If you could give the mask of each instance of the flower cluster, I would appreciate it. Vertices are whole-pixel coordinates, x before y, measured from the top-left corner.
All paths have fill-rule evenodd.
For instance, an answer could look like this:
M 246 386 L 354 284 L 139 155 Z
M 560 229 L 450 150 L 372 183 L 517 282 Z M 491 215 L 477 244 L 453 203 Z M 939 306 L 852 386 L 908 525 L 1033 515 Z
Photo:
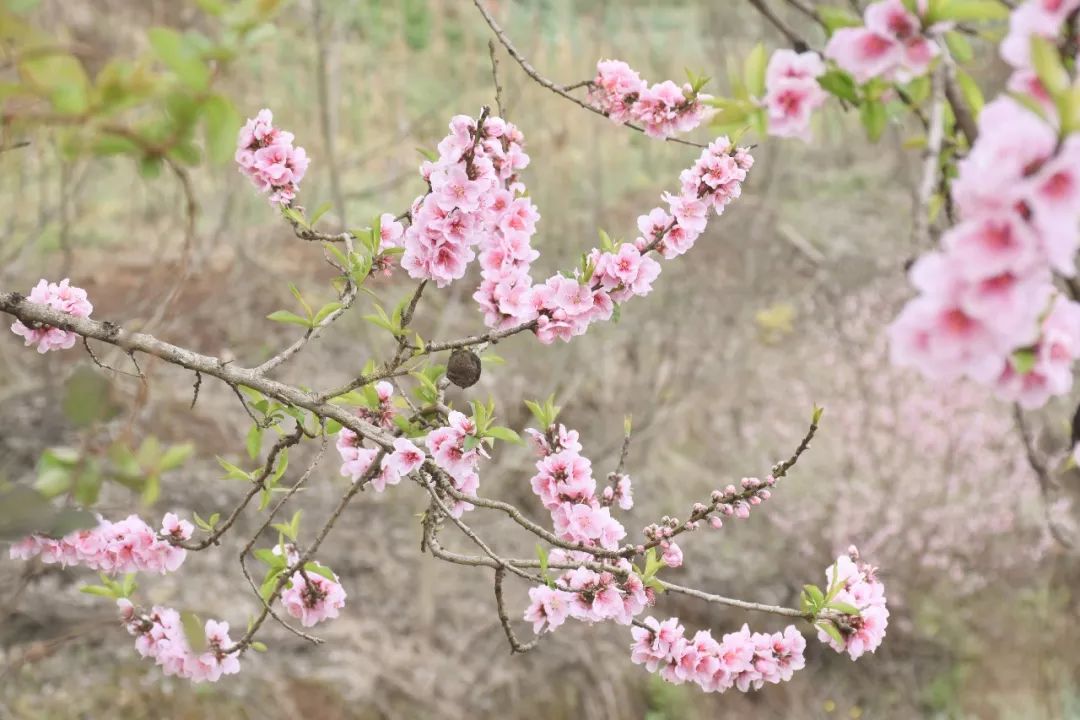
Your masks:
M 1056 130 L 1014 100 L 1004 95 L 985 107 L 979 118 L 979 137 L 968 156 L 961 161 L 951 194 L 962 221 L 943 235 L 940 250 L 922 256 L 911 269 L 910 279 L 921 295 L 910 301 L 889 329 L 893 363 L 917 368 L 929 378 L 949 380 L 963 376 L 994 386 L 1002 397 L 1034 408 L 1071 389 L 1071 364 L 1080 352 L 1080 305 L 1055 295 L 1051 274 L 1075 275 L 1074 257 L 1080 240 L 1080 137 L 1072 136 L 1059 145 Z
M 582 449 L 577 432 L 560 425 L 549 428 L 546 434 L 533 443 L 542 455 L 536 463 L 537 473 L 531 478 L 531 487 L 551 514 L 556 535 L 562 540 L 587 546 L 598 546 L 608 550 L 615 550 L 626 535 L 623 525 L 611 515 L 611 509 L 596 496 L 597 485 L 592 473 L 591 461 L 580 454 Z M 533 430 L 529 435 L 536 437 L 540 434 Z
M 35 534 L 13 544 L 9 552 L 11 558 L 27 560 L 39 555 L 44 563 L 64 566 L 81 566 L 111 574 L 119 574 L 139 571 L 165 573 L 177 570 L 186 558 L 186 551 L 172 542 L 190 539 L 194 528 L 190 522 L 179 519 L 174 513 L 167 513 L 163 519 L 161 532 L 157 533 L 135 514 L 116 523 L 100 518 L 97 527 L 72 532 L 58 540 Z
M 1002 58 L 1015 68 L 1027 70 L 1031 69 L 1031 37 L 1036 36 L 1056 41 L 1070 16 L 1080 8 L 1080 0 L 1027 0 L 1016 7 L 1010 14 L 1009 32 L 1002 42 L 999 49 Z
M 922 19 L 907 9 L 903 0 L 881 0 L 870 5 L 865 9 L 863 26 L 838 29 L 831 37 L 825 49 L 825 56 L 834 61 L 840 68 L 851 73 L 857 82 L 864 83 L 874 78 L 900 82 L 906 82 L 925 73 L 940 50 L 931 37 L 943 28 L 934 27 L 924 28 Z M 920 14 L 925 12 L 926 0 L 921 0 L 919 4 Z
M 65 278 L 58 284 L 41 279 L 32 289 L 27 298 L 30 302 L 41 304 L 77 317 L 89 317 L 93 309 L 85 290 L 70 285 L 69 279 Z M 11 326 L 12 332 L 24 338 L 26 346 L 37 344 L 37 351 L 42 354 L 52 350 L 67 349 L 73 347 L 78 337 L 77 333 L 46 325 L 29 326 L 17 319 Z
M 483 446 L 476 434 L 476 422 L 459 411 L 451 411 L 448 417 L 448 425 L 437 429 L 427 435 L 426 444 L 435 463 L 448 474 L 454 487 L 461 493 L 467 495 L 475 495 L 479 487 L 479 478 L 477 466 L 481 457 L 487 457 Z M 458 500 L 449 508 L 453 517 L 460 517 L 463 512 L 473 510 L 474 506 L 464 501 Z
M 650 85 L 626 63 L 618 60 L 602 60 L 597 63 L 597 74 L 591 85 L 590 102 L 617 124 L 638 123 L 649 137 L 666 138 L 678 133 L 691 131 L 705 119 L 707 112 L 704 103 L 710 96 L 696 91 L 688 82 L 681 86 L 670 80 Z
M 463 276 L 468 265 L 476 256 L 473 247 L 479 244 L 482 252 L 499 249 L 507 255 L 498 259 L 527 265 L 537 256 L 528 245 L 539 215 L 528 198 L 516 196 L 525 189 L 517 180 L 517 172 L 528 165 L 529 158 L 522 148 L 523 136 L 515 126 L 496 117 L 486 118 L 480 126 L 472 117 L 458 115 L 451 120 L 449 133 L 438 145 L 438 157 L 421 165 L 420 171 L 431 191 L 415 199 L 411 209 L 411 224 L 404 234 L 401 264 L 412 278 L 434 280 L 439 288 Z M 485 270 L 502 265 L 493 256 L 485 264 Z
M 239 660 L 235 652 L 226 652 L 233 644 L 229 636 L 229 623 L 207 620 L 204 627 L 206 648 L 200 653 L 192 649 L 186 637 L 180 613 L 171 608 L 156 606 L 147 614 L 140 613 L 129 600 L 122 598 L 117 600 L 122 622 L 130 634 L 136 637 L 135 646 L 141 657 L 152 658 L 162 669 L 165 675 L 174 675 L 188 679 L 195 683 L 218 681 L 222 676 L 240 672 Z
M 239 133 L 235 158 L 241 173 L 248 177 L 260 192 L 269 193 L 269 203 L 287 206 L 293 201 L 308 167 L 309 159 L 303 147 L 293 147 L 294 134 L 273 127 L 273 117 L 270 109 L 261 109 L 254 119 L 249 119 Z
M 655 601 L 655 594 L 632 570 L 629 560 L 621 559 L 612 567 L 620 572 L 593 570 L 583 566 L 563 572 L 551 585 L 540 585 L 529 589 L 530 603 L 524 613 L 524 620 L 532 623 L 534 633 L 552 632 L 570 618 L 589 623 L 612 620 L 625 626 Z M 560 564 L 595 560 L 587 553 L 553 550 L 549 556 L 549 562 Z
M 781 137 L 796 137 L 808 142 L 810 138 L 810 122 L 813 112 L 823 104 L 828 96 L 816 80 L 825 73 L 825 66 L 819 55 L 812 51 L 799 53 L 786 49 L 780 49 L 773 52 L 766 69 L 766 92 L 761 101 L 767 113 L 767 130 L 770 135 Z
M 324 571 L 333 578 L 325 576 L 311 567 L 323 568 L 318 562 L 311 562 L 302 573 L 299 569 L 293 574 L 288 585 L 281 594 L 281 601 L 289 615 L 298 619 L 303 626 L 310 627 L 324 620 L 336 618 L 345 604 L 346 594 L 336 575 L 328 570 Z
M 661 678 L 673 684 L 694 682 L 707 692 L 723 692 L 733 687 L 744 692 L 762 687 L 766 683 L 777 683 L 790 680 L 794 673 L 805 666 L 805 639 L 792 624 L 783 631 L 772 633 L 751 633 L 746 624 L 737 632 L 725 634 L 720 642 L 716 641 L 708 630 L 701 630 L 688 640 L 677 617 L 660 622 L 650 616 L 644 622 L 645 627 L 634 627 L 631 631 L 635 642 L 631 647 L 632 663 L 643 665 L 651 672 L 658 672 Z
M 835 623 L 843 642 L 839 642 L 827 632 L 819 628 L 819 640 L 828 644 L 839 653 L 847 652 L 854 661 L 866 652 L 873 653 L 880 645 L 885 635 L 889 617 L 883 584 L 877 580 L 875 568 L 859 561 L 858 551 L 853 546 L 846 555 L 839 557 L 826 573 L 828 587 L 832 588 L 838 583 L 843 587 L 833 596 L 833 601 L 847 604 L 859 610 L 859 615 L 846 615 Z
M 388 485 L 398 485 L 401 479 L 419 468 L 425 457 L 422 451 L 406 438 L 395 438 L 392 450 L 384 455 L 379 467 L 380 471 L 371 478 L 370 483 L 377 492 L 383 492 Z M 363 438 L 347 428 L 342 428 L 337 435 L 336 446 L 343 461 L 340 471 L 340 475 L 351 478 L 354 483 L 360 481 L 370 469 L 372 463 L 379 454 L 379 449 L 363 447 Z

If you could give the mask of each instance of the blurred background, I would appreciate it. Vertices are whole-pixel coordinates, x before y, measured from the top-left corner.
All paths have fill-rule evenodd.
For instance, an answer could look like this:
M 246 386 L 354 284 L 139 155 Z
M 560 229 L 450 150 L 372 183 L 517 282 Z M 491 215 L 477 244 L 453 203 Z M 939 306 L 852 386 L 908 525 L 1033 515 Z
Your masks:
M 269 623 L 264 634 L 270 653 L 246 655 L 242 673 L 205 687 L 167 678 L 137 656 L 109 601 L 77 592 L 94 574 L 0 558 L 0 718 L 647 718 L 1080 718 L 1080 572 L 1075 555 L 1048 531 L 1048 517 L 1065 527 L 1066 503 L 1044 501 L 1008 407 L 969 385 L 935 386 L 889 368 L 882 331 L 908 293 L 903 266 L 913 255 L 909 213 L 920 154 L 904 147 L 911 130 L 894 124 L 876 146 L 864 141 L 856 119 L 830 103 L 810 143 L 769 141 L 760 145 L 745 193 L 683 259 L 667 264 L 650 297 L 627 304 L 618 323 L 599 324 L 569 345 L 542 346 L 525 336 L 498 345 L 506 364 L 486 366 L 481 381 L 452 400 L 496 398 L 502 422 L 520 431 L 531 420 L 521 400 L 555 394 L 597 468 L 615 467 L 625 415 L 633 414 L 635 435 L 628 463 L 638 503 L 624 521 L 632 534 L 664 513 L 683 515 L 693 502 L 745 475 L 763 475 L 798 444 L 815 403 L 826 407 L 819 438 L 767 505 L 746 521 L 687 539 L 685 567 L 664 573 L 673 582 L 757 601 L 795 605 L 803 583 L 824 583 L 824 568 L 853 542 L 882 571 L 892 612 L 885 644 L 855 664 L 810 638 L 805 669 L 791 682 L 746 695 L 668 686 L 629 662 L 627 628 L 569 623 L 527 655 L 511 657 L 496 617 L 488 572 L 442 564 L 418 551 L 424 494 L 412 485 L 358 498 L 338 525 L 320 558 L 340 575 L 350 598 L 341 618 L 316 629 L 329 642 L 315 648 Z M 290 280 L 315 302 L 332 301 L 331 274 L 317 247 L 300 241 L 231 164 L 201 163 L 188 170 L 195 225 L 188 233 L 188 200 L 175 177 L 146 178 L 132 160 L 71 153 L 63 132 L 28 126 L 18 136 L 30 144 L 0 155 L 0 290 L 25 292 L 44 276 L 87 288 L 97 317 L 140 328 L 177 344 L 253 366 L 296 338 L 296 329 L 264 320 L 268 312 L 291 307 Z M 309 207 L 334 203 L 322 222 L 329 229 L 364 226 L 380 212 L 401 213 L 422 189 L 416 148 L 433 148 L 451 116 L 494 103 L 488 27 L 467 0 L 293 0 L 215 82 L 245 118 L 268 106 L 313 158 L 299 201 Z M 99 370 L 82 350 L 39 356 L 11 335 L 0 342 L 0 480 L 31 486 L 67 452 L 94 458 L 120 443 L 152 459 L 190 442 L 190 460 L 137 488 L 78 478 L 105 517 L 226 512 L 245 488 L 222 480 L 215 455 L 243 462 L 247 419 L 229 388 L 207 378 L 192 410 L 192 375 L 144 357 L 149 383 Z M 497 47 L 506 116 L 523 130 L 532 162 L 523 177 L 540 211 L 536 276 L 569 266 L 596 241 L 598 227 L 625 238 L 697 153 L 616 127 L 537 86 Z M 723 94 L 726 71 L 760 41 L 783 44 L 747 3 L 709 0 L 506 0 L 488 3 L 526 58 L 558 83 L 592 78 L 597 58 L 623 58 L 650 80 L 683 79 L 685 67 L 716 77 L 707 90 Z M 213 23 L 196 3 L 177 0 L 45 0 L 28 4 L 27 21 L 73 51 L 92 77 L 113 57 L 145 54 L 150 27 L 208 31 Z M 140 578 L 142 597 L 230 621 L 237 636 L 258 606 L 240 572 L 235 553 L 260 522 L 251 509 L 216 550 L 190 555 L 180 574 Z M 390 349 L 386 333 L 362 320 L 364 296 L 355 309 L 281 372 L 282 380 L 324 387 L 345 381 Z M 425 338 L 443 339 L 480 331 L 472 274 L 443 292 L 429 292 L 413 324 Z M 484 492 L 546 516 L 528 489 L 533 464 L 527 449 L 502 444 L 482 478 Z M 689 630 L 780 629 L 780 619 L 734 612 L 681 597 L 662 597 L 653 615 L 680 617 Z M 342 484 L 332 451 L 298 502 L 310 524 L 330 511 Z M 1064 402 L 1029 420 L 1041 453 L 1061 452 L 1072 410 Z M 473 527 L 508 553 L 531 555 L 533 543 L 500 518 L 472 514 Z M 400 273 L 371 285 L 385 306 L 394 304 L 413 287 Z M 1001 86 L 995 57 L 984 51 L 979 73 L 989 88 Z M 526 586 L 508 587 L 512 616 L 525 608 Z M 102 360 L 121 369 L 128 359 L 101 346 Z M 464 550 L 464 539 L 447 530 L 444 543 Z M 314 448 L 301 448 L 290 463 L 299 468 Z

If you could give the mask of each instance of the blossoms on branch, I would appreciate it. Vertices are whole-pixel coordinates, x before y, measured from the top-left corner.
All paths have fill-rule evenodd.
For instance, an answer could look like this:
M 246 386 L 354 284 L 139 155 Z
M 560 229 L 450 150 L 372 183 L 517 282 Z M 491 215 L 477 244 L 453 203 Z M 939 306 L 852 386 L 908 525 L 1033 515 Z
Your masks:
M 13 544 L 9 551 L 11 558 L 25 560 L 40 556 L 43 563 L 66 566 L 80 566 L 110 574 L 121 574 L 133 572 L 150 572 L 165 573 L 177 570 L 186 558 L 186 550 L 172 543 L 190 539 L 194 529 L 191 523 L 169 512 L 163 518 L 161 531 L 156 532 L 135 514 L 115 523 L 100 517 L 97 527 L 75 531 L 56 540 L 42 535 L 32 535 Z
M 772 633 L 752 633 L 746 624 L 737 632 L 725 634 L 719 643 L 708 630 L 700 630 L 688 639 L 677 617 L 661 622 L 650 616 L 644 620 L 645 627 L 632 627 L 631 660 L 672 684 L 695 683 L 707 692 L 723 692 L 734 687 L 743 692 L 760 688 L 766 683 L 778 683 L 791 679 L 795 672 L 805 666 L 805 639 L 792 624 L 783 631 Z
M 846 555 L 838 557 L 835 564 L 826 571 L 827 587 L 831 589 L 839 583 L 840 589 L 833 597 L 833 601 L 847 604 L 859 610 L 859 615 L 845 615 L 833 623 L 839 632 L 841 641 L 819 628 L 819 640 L 828 644 L 838 652 L 846 652 L 854 661 L 867 652 L 873 653 L 880 645 L 885 635 L 889 617 L 883 585 L 876 577 L 876 568 L 859 561 L 858 551 L 852 546 Z
M 304 627 L 311 627 L 324 620 L 336 618 L 345 604 L 346 594 L 336 575 L 326 570 L 333 578 L 326 577 L 311 567 L 323 568 L 317 561 L 306 564 L 304 571 L 297 570 L 293 574 L 287 587 L 281 592 L 281 601 L 289 615 L 299 620 Z
M 1080 243 L 1080 137 L 1071 136 L 1059 143 L 1054 128 L 1011 98 L 1002 96 L 985 107 L 979 118 L 979 137 L 968 155 L 960 161 L 951 194 L 962 221 L 942 236 L 940 250 L 925 254 L 912 267 L 909 278 L 920 294 L 906 306 L 888 330 L 893 364 L 914 367 L 931 379 L 951 380 L 964 377 L 995 387 L 1001 397 L 1031 408 L 1044 404 L 1051 396 L 1067 393 L 1072 387 L 1072 363 L 1080 351 L 1080 305 L 1055 293 L 1052 274 L 1075 275 L 1075 254 Z
M 640 577 L 633 572 L 633 567 L 628 560 L 620 559 L 611 564 L 612 570 L 594 570 L 583 566 L 565 571 L 554 579 L 551 586 L 539 585 L 529 590 L 530 603 L 523 614 L 524 621 L 532 622 L 534 633 L 552 632 L 570 618 L 589 623 L 612 621 L 626 625 L 655 601 L 654 591 L 646 586 Z M 548 555 L 551 564 L 566 564 L 595 562 L 596 558 L 588 553 L 555 549 Z
M 431 191 L 417 198 L 411 207 L 411 224 L 404 234 L 401 264 L 412 278 L 433 280 L 439 288 L 463 276 L 468 265 L 476 256 L 477 245 L 482 256 L 489 251 L 497 253 L 482 263 L 486 272 L 497 267 L 506 271 L 506 276 L 494 279 L 508 280 L 512 270 L 520 267 L 527 276 L 528 264 L 539 255 L 528 245 L 539 215 L 529 198 L 519 196 L 525 191 L 516 174 L 528 165 L 529 158 L 522 148 L 524 138 L 517 128 L 499 118 L 486 117 L 480 125 L 471 117 L 460 115 L 451 120 L 449 133 L 438 145 L 438 158 L 422 163 L 421 172 Z
M 309 165 L 309 159 L 303 147 L 293 147 L 294 137 L 292 133 L 273 127 L 273 117 L 270 109 L 261 109 L 254 119 L 249 119 L 239 133 L 235 158 L 240 170 L 260 192 L 269 193 L 269 203 L 287 206 L 292 202 Z
M 602 60 L 597 63 L 597 75 L 592 82 L 589 98 L 592 105 L 604 113 L 616 124 L 634 123 L 640 125 L 648 136 L 658 138 L 666 138 L 681 132 L 689 132 L 698 126 L 707 116 L 707 109 L 704 103 L 710 96 L 696 91 L 688 82 L 681 86 L 670 80 L 650 85 L 626 63 L 618 60 Z
M 481 458 L 487 456 L 483 446 L 476 434 L 477 429 L 474 420 L 457 411 L 450 411 L 448 418 L 448 425 L 437 429 L 428 434 L 425 442 L 435 463 L 448 475 L 452 484 L 457 491 L 465 495 L 475 495 L 479 487 L 479 478 L 477 467 Z M 474 505 L 462 500 L 456 500 L 449 508 L 452 515 L 459 518 L 464 512 L 474 510 Z
M 130 634 L 134 636 L 136 649 L 143 658 L 152 658 L 161 668 L 165 675 L 174 675 L 199 683 L 207 681 L 216 683 L 222 676 L 238 673 L 240 668 L 236 652 L 225 652 L 234 645 L 229 636 L 229 623 L 207 620 L 204 627 L 205 647 L 200 653 L 193 650 L 189 644 L 180 612 L 171 608 L 155 606 L 148 613 L 141 613 L 128 599 L 122 598 L 117 600 L 122 622 Z
M 611 509 L 597 494 L 597 484 L 592 474 L 591 461 L 582 455 L 577 433 L 560 425 L 549 428 L 542 437 L 543 445 L 535 442 L 543 454 L 536 464 L 537 473 L 531 479 L 531 488 L 551 514 L 555 535 L 567 542 L 615 550 L 626 535 L 623 525 L 611 515 Z M 629 493 L 629 478 L 625 478 L 626 492 Z
M 943 28 L 933 27 L 925 28 L 920 16 L 909 11 L 902 0 L 882 0 L 869 5 L 864 12 L 864 26 L 837 29 L 825 47 L 825 57 L 834 61 L 842 69 L 852 74 L 857 82 L 864 83 L 875 78 L 900 82 L 906 82 L 926 73 L 932 60 L 940 53 L 933 36 Z M 926 11 L 926 1 L 921 0 L 919 7 L 920 15 Z
M 770 135 L 781 137 L 796 137 L 808 142 L 810 138 L 810 123 L 813 112 L 823 105 L 828 95 L 816 80 L 825 73 L 825 66 L 817 52 L 809 51 L 799 53 L 786 49 L 780 49 L 773 52 L 766 69 L 765 95 L 761 101 L 767 113 L 767 130 Z
M 669 259 L 685 253 L 705 229 L 711 209 L 717 215 L 722 214 L 728 203 L 741 196 L 741 187 L 754 160 L 746 149 L 734 147 L 727 137 L 720 137 L 704 149 L 694 165 L 680 173 L 681 188 L 679 194 L 665 193 L 661 195 L 668 208 L 655 208 L 639 218 L 638 225 L 642 233 L 634 242 L 590 251 L 587 255 L 587 271 L 578 271 L 574 277 L 556 275 L 532 287 L 523 299 L 528 312 L 514 319 L 521 321 L 536 319 L 536 336 L 542 343 L 549 344 L 557 339 L 567 341 L 586 332 L 591 323 L 609 319 L 613 314 L 615 304 L 650 292 L 661 268 L 649 255 L 654 250 L 663 257 Z
M 41 279 L 31 290 L 27 297 L 27 301 L 48 306 L 56 310 L 70 314 L 76 317 L 89 317 L 93 309 L 84 289 L 71 286 L 69 279 L 65 278 L 58 284 Z M 37 351 L 42 354 L 52 350 L 69 349 L 77 342 L 78 334 L 50 326 L 37 324 L 29 326 L 17 319 L 11 326 L 12 332 L 24 338 L 26 346 L 37 345 Z

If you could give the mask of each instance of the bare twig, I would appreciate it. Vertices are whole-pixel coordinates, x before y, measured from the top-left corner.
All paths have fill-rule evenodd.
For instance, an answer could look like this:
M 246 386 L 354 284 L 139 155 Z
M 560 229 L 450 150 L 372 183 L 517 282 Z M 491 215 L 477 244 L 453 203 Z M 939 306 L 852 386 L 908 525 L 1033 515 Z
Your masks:
M 498 70 L 498 61 L 496 55 L 494 40 L 489 40 L 488 45 L 492 71 L 492 77 L 495 90 L 495 100 L 498 111 L 501 118 L 506 119 L 506 115 L 502 99 L 502 95 L 503 89 L 499 79 Z
M 534 648 L 539 643 L 540 635 L 527 643 L 521 643 L 513 631 L 505 605 L 502 586 L 505 574 L 505 569 L 501 567 L 495 570 L 494 579 L 494 592 L 499 620 L 510 645 L 512 654 L 523 654 Z

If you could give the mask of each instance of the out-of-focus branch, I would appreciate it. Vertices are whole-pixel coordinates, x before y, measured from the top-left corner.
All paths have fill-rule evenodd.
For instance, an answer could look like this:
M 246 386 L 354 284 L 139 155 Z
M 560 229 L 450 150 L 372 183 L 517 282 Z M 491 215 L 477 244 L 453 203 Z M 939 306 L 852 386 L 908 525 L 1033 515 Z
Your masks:
M 797 52 L 804 52 L 809 49 L 809 44 L 797 33 L 780 18 L 766 5 L 765 0 L 748 0 L 749 3 L 771 24 L 781 33 Z
M 1024 446 L 1027 460 L 1029 465 L 1034 472 L 1040 489 L 1047 526 L 1053 538 L 1062 546 L 1071 550 L 1075 548 L 1075 542 L 1065 534 L 1052 517 L 1050 508 L 1053 501 L 1053 496 L 1060 488 L 1050 469 L 1044 461 L 1035 445 L 1034 439 L 1028 426 L 1022 408 L 1017 404 L 1013 404 L 1013 411 L 1015 426 Z
M 944 132 L 945 76 L 944 64 L 935 69 L 931 77 L 931 105 L 926 150 L 925 148 L 922 174 L 915 201 L 914 216 L 913 241 L 916 248 L 926 248 L 931 245 L 930 228 L 930 220 L 928 210 L 931 198 L 937 185 L 940 168 L 940 161 Z

